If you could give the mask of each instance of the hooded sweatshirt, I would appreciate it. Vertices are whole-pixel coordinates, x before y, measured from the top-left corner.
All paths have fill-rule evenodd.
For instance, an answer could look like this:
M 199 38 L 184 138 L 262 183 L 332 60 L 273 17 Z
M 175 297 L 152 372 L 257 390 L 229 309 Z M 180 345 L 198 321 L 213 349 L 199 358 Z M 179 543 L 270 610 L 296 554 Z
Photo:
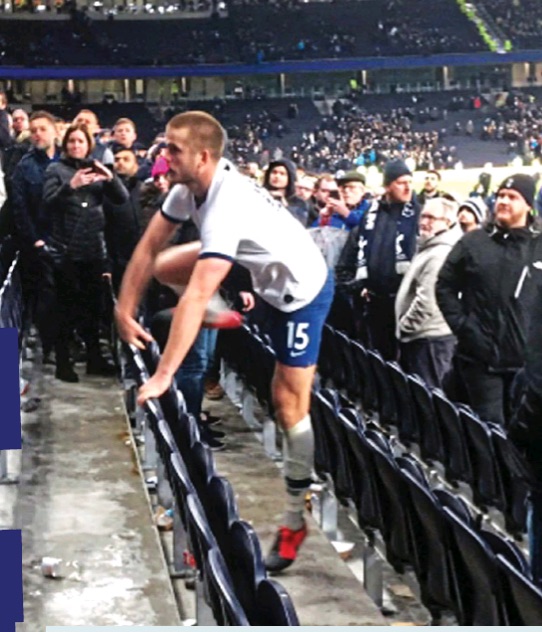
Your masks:
M 304 200 L 295 195 L 296 171 L 294 164 L 288 160 L 283 159 L 271 161 L 264 175 L 263 187 L 271 191 L 276 190 L 269 185 L 270 172 L 277 166 L 282 166 L 288 171 L 288 181 L 285 192 L 286 206 L 292 215 L 301 222 L 303 226 L 307 226 L 308 212 L 308 207 Z
M 419 248 L 403 278 L 396 299 L 396 304 L 397 338 L 402 342 L 409 342 L 417 339 L 450 336 L 452 332 L 445 320 L 437 304 L 435 288 L 439 271 L 459 236 L 458 232 L 454 230 L 446 230 L 419 243 Z

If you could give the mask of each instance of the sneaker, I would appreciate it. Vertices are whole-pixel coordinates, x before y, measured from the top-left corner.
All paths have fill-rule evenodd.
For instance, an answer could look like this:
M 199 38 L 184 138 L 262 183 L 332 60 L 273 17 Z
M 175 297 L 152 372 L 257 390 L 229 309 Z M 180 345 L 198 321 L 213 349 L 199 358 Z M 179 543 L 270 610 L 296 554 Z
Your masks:
M 244 322 L 244 318 L 242 314 L 233 310 L 227 310 L 219 313 L 207 312 L 203 321 L 202 326 L 211 329 L 235 329 L 241 327 Z
M 200 413 L 199 426 L 207 427 L 216 426 L 222 424 L 222 419 L 204 412 Z
M 293 530 L 284 526 L 279 527 L 274 543 L 265 561 L 266 570 L 270 572 L 279 572 L 287 568 L 293 563 L 297 556 L 297 552 L 309 532 L 305 523 L 302 528 L 298 530 Z
M 225 300 L 219 294 L 215 294 L 208 303 L 203 322 L 203 327 L 214 329 L 232 329 L 241 327 L 244 321 L 243 315 L 237 311 L 231 310 Z

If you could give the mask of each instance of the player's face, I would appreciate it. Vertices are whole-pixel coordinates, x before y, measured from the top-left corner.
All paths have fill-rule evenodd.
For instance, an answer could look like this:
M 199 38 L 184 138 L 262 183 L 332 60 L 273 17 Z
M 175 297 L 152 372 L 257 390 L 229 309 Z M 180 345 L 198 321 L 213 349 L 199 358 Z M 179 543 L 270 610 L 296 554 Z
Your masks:
M 497 224 L 502 227 L 510 229 L 525 226 L 527 222 L 527 216 L 530 210 L 529 206 L 521 194 L 513 189 L 501 189 L 496 199 L 495 208 L 495 219 Z
M 188 131 L 183 128 L 172 130 L 168 130 L 166 134 L 167 151 L 166 155 L 170 168 L 170 178 L 173 183 L 178 183 L 188 185 L 195 182 L 198 177 L 198 166 L 200 162 L 200 153 L 194 150 L 188 141 Z

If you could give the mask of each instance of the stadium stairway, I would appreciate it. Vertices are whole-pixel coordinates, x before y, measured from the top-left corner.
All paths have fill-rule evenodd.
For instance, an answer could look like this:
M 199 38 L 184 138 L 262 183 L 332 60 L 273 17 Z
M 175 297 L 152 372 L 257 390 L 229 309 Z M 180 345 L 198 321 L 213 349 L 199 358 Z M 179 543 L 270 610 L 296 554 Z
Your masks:
M 164 535 L 160 537 L 154 522 L 138 456 L 133 443 L 119 385 L 113 379 L 89 378 L 80 370 L 81 383 L 68 385 L 54 380 L 52 367 L 26 362 L 25 377 L 30 380 L 32 397 L 42 398 L 36 411 L 23 414 L 23 453 L 9 453 L 9 471 L 18 476 L 20 484 L 0 487 L 0 516 L 3 525 L 22 529 L 25 624 L 18 624 L 17 632 L 37 632 L 47 625 L 180 625 L 192 616 L 190 592 L 179 588 L 180 581 L 169 577 L 171 567 Z M 292 597 L 301 625 L 388 625 L 385 619 L 307 512 L 311 533 L 302 549 L 298 563 L 277 578 Z M 217 403 L 228 433 L 228 448 L 216 456 L 217 471 L 231 481 L 242 517 L 253 525 L 266 552 L 280 520 L 284 490 L 280 472 L 228 399 Z M 55 580 L 42 575 L 42 557 L 61 558 L 60 570 L 64 578 Z

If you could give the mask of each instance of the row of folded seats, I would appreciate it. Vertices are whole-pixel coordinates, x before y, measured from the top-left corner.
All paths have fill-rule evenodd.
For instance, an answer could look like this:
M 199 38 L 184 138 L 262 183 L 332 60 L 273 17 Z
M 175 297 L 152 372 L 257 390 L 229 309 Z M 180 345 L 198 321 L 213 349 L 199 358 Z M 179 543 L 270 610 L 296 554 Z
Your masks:
M 384 542 L 387 559 L 397 572 L 413 570 L 419 583 L 421 600 L 437 621 L 445 611 L 452 611 L 460 625 L 533 625 L 542 622 L 542 592 L 532 583 L 528 564 L 514 540 L 482 527 L 481 513 L 474 515 L 461 497 L 440 485 L 435 487 L 430 484 L 415 451 L 429 465 L 438 463 L 452 487 L 462 482 L 470 486 L 474 501 L 482 510 L 491 505 L 503 513 L 508 530 L 517 534 L 525 531 L 525 503 L 528 487 L 522 465 L 502 428 L 479 419 L 468 407 L 454 404 L 439 390 L 430 390 L 418 376 L 406 375 L 395 362 L 384 362 L 377 351 L 369 350 L 326 324 L 319 362 L 320 387 L 312 392 L 311 414 L 315 435 L 315 468 L 318 475 L 332 480 L 335 493 L 342 504 L 355 505 L 359 526 L 372 542 L 379 533 Z M 220 350 L 222 357 L 271 414 L 270 385 L 274 356 L 269 340 L 257 327 L 246 325 L 240 329 L 221 333 Z
M 197 618 L 200 625 L 208 624 L 240 626 L 259 625 L 300 625 L 289 595 L 279 583 L 267 577 L 259 541 L 253 528 L 239 517 L 233 489 L 227 479 L 217 474 L 212 452 L 202 439 L 198 425 L 193 417 L 186 412 L 181 393 L 172 385 L 166 393 L 157 399 L 148 400 L 144 406 L 145 420 L 153 436 L 160 464 L 158 472 L 163 471 L 172 491 L 174 506 L 174 548 L 183 547 L 180 557 L 185 557 L 185 546 L 191 555 L 196 571 L 196 594 L 201 594 L 211 612 L 210 624 L 204 614 Z M 123 345 L 123 362 L 126 376 L 134 377 L 138 387 L 155 371 L 160 356 L 158 346 L 151 342 L 143 352 L 132 346 Z

